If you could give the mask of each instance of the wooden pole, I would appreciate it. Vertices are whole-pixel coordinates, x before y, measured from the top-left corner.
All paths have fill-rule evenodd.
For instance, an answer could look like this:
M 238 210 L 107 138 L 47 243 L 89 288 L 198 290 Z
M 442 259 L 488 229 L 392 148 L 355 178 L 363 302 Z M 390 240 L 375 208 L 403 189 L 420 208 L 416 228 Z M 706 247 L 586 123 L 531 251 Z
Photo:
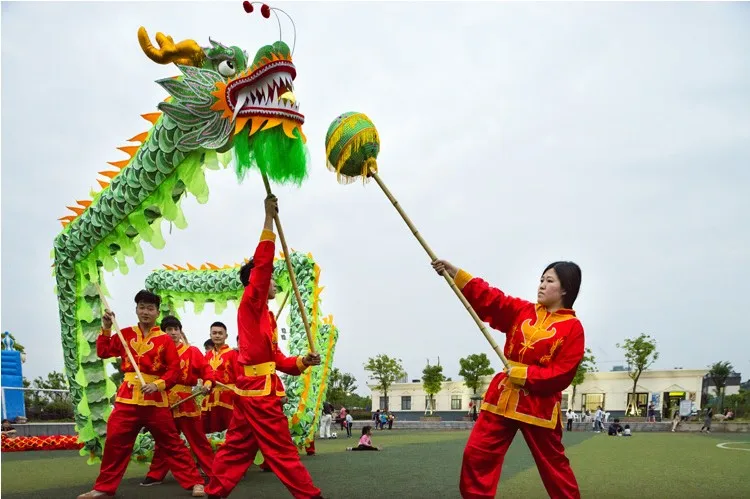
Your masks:
M 287 292 L 282 302 L 282 303 L 277 312 L 275 315 L 275 316 L 277 319 L 284 308 L 286 304 L 290 294 L 290 292 Z
M 308 339 L 310 353 L 316 353 L 311 331 L 304 304 L 301 297 L 293 268 L 291 262 L 291 255 L 288 249 L 278 213 L 274 215 L 274 219 L 282 246 L 285 257 L 285 261 L 299 309 Z M 271 187 L 266 174 L 262 172 L 262 176 L 265 188 L 268 195 L 272 195 Z
M 120 330 L 117 324 L 116 318 L 112 317 L 113 328 L 121 341 L 125 352 L 138 378 L 144 387 L 146 383 L 133 357 L 129 347 Z M 105 310 L 111 310 L 101 289 L 98 283 L 94 283 L 98 292 L 100 299 Z
M 199 391 L 186 398 L 181 400 L 170 406 L 170 409 L 173 409 L 183 403 L 193 399 L 202 394 L 202 393 L 203 392 Z
M 232 388 L 220 382 L 216 381 L 216 385 L 222 388 L 227 390 L 234 391 Z
M 457 287 L 453 279 L 449 276 L 447 272 L 443 270 L 442 275 L 451 288 L 462 303 L 481 331 L 506 368 L 510 368 L 510 363 L 504 355 L 502 350 L 487 329 L 484 323 L 478 316 L 465 297 Z M 398 202 L 388 189 L 377 173 L 370 168 L 369 175 L 372 176 L 404 220 L 409 228 L 431 259 L 433 261 L 439 259 L 425 241 Z

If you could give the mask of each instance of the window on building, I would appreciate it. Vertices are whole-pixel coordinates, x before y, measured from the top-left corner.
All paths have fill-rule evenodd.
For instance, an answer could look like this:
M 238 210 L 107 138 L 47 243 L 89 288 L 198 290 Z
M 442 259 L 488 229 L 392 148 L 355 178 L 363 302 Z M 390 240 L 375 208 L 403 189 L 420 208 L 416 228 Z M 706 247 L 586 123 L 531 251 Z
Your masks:
M 639 412 L 642 414 L 646 412 L 648 407 L 649 399 L 649 394 L 637 392 L 635 395 L 635 404 L 638 408 Z M 633 394 L 628 392 L 627 397 L 627 408 L 628 414 L 633 414 Z
M 460 395 L 452 395 L 451 398 L 451 410 L 461 410 L 462 408 L 462 396 Z
M 596 411 L 599 406 L 604 407 L 605 398 L 605 394 L 601 393 L 596 393 L 592 394 L 583 394 L 582 399 L 582 411 L 588 410 L 592 412 L 592 413 Z
M 403 411 L 407 411 L 411 410 L 411 396 L 402 396 L 401 399 L 401 410 Z
M 382 410 L 386 410 L 388 407 L 388 401 L 389 397 L 385 397 L 381 396 L 380 398 L 379 405 L 379 409 Z
M 567 411 L 569 403 L 569 400 L 570 394 L 562 394 L 561 406 L 561 410 L 563 411 Z

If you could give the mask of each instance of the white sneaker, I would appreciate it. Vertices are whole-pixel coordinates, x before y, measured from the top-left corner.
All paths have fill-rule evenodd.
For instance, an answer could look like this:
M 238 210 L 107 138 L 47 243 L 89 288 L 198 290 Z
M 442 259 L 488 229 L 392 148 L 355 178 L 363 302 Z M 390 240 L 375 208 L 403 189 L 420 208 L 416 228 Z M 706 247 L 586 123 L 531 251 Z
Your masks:
M 77 499 L 92 499 L 99 498 L 110 497 L 110 495 L 106 493 L 100 491 L 94 490 L 89 491 L 89 492 L 82 494 L 77 497 Z
M 204 485 L 200 484 L 197 484 L 193 486 L 192 493 L 192 497 L 205 497 Z

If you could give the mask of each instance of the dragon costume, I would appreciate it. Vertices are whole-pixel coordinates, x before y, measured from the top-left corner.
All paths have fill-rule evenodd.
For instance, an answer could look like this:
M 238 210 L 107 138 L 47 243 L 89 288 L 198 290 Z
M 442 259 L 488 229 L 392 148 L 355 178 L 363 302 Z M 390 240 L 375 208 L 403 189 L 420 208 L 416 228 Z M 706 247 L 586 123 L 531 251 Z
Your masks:
M 183 230 L 187 225 L 179 203 L 189 192 L 202 204 L 209 199 L 204 170 L 217 170 L 227 166 L 233 157 L 237 176 L 242 179 L 250 168 L 259 168 L 272 182 L 299 184 L 306 178 L 307 151 L 301 127 L 305 121 L 292 91 L 296 72 L 288 46 L 282 40 L 260 48 L 251 61 L 244 49 L 210 40 L 206 48 L 191 39 L 175 43 L 172 37 L 157 32 L 156 39 L 159 49 L 153 46 L 143 26 L 138 31 L 139 46 L 152 61 L 162 64 L 174 63 L 182 74 L 157 81 L 170 95 L 157 106 L 159 111 L 142 115 L 153 126 L 128 140 L 134 144 L 117 148 L 130 157 L 108 163 L 116 169 L 98 172 L 106 178 L 97 180 L 102 189 L 91 193 L 92 198 L 68 207 L 72 213 L 61 218 L 63 229 L 54 241 L 53 254 L 65 368 L 74 405 L 76 430 L 83 445 L 81 452 L 93 464 L 101 457 L 115 386 L 106 372 L 106 362 L 96 356 L 95 342 L 100 329 L 102 309 L 95 283 L 105 291 L 103 271 L 128 273 L 128 259 L 144 264 L 141 242 L 146 241 L 159 250 L 166 245 L 160 228 L 164 220 Z M 183 284 L 158 288 L 158 273 L 149 281 L 175 303 L 189 299 L 199 305 L 204 295 L 183 293 L 211 274 L 215 288 L 205 287 L 213 302 L 224 303 L 233 291 L 219 284 L 231 274 L 236 277 L 236 269 L 187 270 L 173 270 Z M 312 412 L 299 413 L 292 407 L 312 407 L 324 393 L 299 388 L 306 378 L 302 377 L 299 382 L 289 381 L 290 405 L 287 411 L 294 424 L 306 423 Z M 306 302 L 312 312 L 317 312 L 317 284 L 312 259 L 295 255 L 301 274 L 306 263 L 308 269 Z M 320 339 L 332 339 L 329 356 L 336 338 L 334 326 L 315 320 Z M 313 374 L 319 390 L 330 365 L 330 356 Z M 297 331 L 292 314 L 292 336 Z

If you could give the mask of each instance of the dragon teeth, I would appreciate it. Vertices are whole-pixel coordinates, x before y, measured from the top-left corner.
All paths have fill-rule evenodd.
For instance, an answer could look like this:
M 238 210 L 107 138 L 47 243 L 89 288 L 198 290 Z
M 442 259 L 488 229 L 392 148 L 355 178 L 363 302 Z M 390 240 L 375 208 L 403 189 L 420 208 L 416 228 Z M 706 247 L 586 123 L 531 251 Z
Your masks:
M 239 92 L 241 93 L 238 96 L 237 103 L 235 104 L 235 108 L 232 120 L 234 121 L 238 115 L 248 98 L 247 94 L 243 92 Z

